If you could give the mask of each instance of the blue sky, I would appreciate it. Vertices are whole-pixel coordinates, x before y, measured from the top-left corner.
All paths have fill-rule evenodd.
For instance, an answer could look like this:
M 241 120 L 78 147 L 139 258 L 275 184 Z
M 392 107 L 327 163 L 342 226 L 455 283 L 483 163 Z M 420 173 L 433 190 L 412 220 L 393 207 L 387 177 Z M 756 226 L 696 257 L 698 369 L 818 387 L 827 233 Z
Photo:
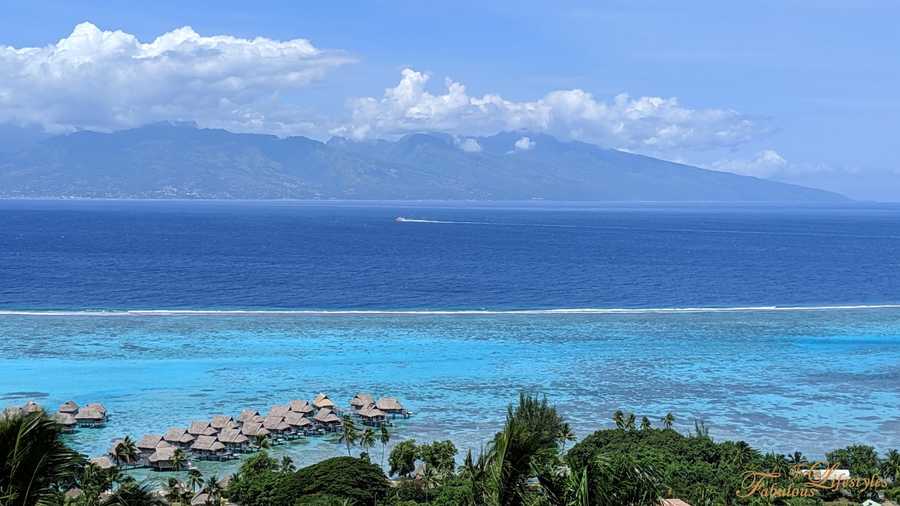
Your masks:
M 708 167 L 837 190 L 862 199 L 900 200 L 900 156 L 894 145 L 900 129 L 900 3 L 856 1 L 664 2 L 423 2 L 260 2 L 152 2 L 135 9 L 133 1 L 7 1 L 0 17 L 0 44 L 21 52 L 0 59 L 2 71 L 17 75 L 57 56 L 24 54 L 22 48 L 44 48 L 70 36 L 78 23 L 89 22 L 101 32 L 120 30 L 146 45 L 180 27 L 191 26 L 195 34 L 178 38 L 196 42 L 189 53 L 177 54 L 179 65 L 159 74 L 123 60 L 118 53 L 94 60 L 95 46 L 79 45 L 79 66 L 58 67 L 59 87 L 43 86 L 34 74 L 0 90 L 0 120 L 36 123 L 58 130 L 77 128 L 117 129 L 160 118 L 193 119 L 204 125 L 283 135 L 389 137 L 415 130 L 441 130 L 465 137 L 517 126 Z M 259 71 L 240 57 L 258 36 L 270 40 L 265 49 L 285 55 Z M 249 42 L 222 46 L 204 37 L 227 35 Z M 102 85 L 112 80 L 135 93 L 123 94 Z M 282 45 L 294 39 L 306 39 L 312 48 Z M 448 92 L 446 78 L 465 88 Z M 204 70 L 221 62 L 214 79 Z M 11 106 L 2 112 L 4 91 Z M 84 72 L 85 60 L 97 68 Z

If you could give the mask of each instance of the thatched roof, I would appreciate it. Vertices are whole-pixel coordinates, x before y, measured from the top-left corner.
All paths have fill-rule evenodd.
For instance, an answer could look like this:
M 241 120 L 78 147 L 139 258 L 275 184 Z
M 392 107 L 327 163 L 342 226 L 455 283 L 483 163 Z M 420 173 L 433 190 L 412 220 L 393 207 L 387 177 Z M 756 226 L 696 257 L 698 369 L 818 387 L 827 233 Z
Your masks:
M 170 428 L 163 437 L 163 440 L 170 443 L 180 443 L 185 444 L 193 442 L 195 438 L 184 429 L 182 428 Z
M 290 412 L 285 416 L 284 420 L 288 425 L 296 427 L 301 427 L 311 425 L 312 422 L 303 415 L 303 414 L 295 412 Z
M 88 406 L 80 407 L 75 417 L 76 420 L 97 421 L 101 421 L 105 419 L 105 413 L 98 410 L 98 409 Z
M 290 411 L 305 414 L 313 412 L 314 409 L 307 400 L 292 400 L 289 404 Z
M 139 450 L 155 450 L 160 444 L 164 442 L 161 435 L 148 434 L 143 436 L 137 443 L 136 446 Z
M 320 423 L 331 424 L 336 423 L 340 423 L 340 419 L 333 413 L 331 409 L 323 408 L 318 411 L 315 416 L 314 420 Z
M 204 435 L 200 435 L 192 445 L 190 449 L 198 451 L 208 451 L 213 452 L 222 451 L 226 448 L 223 443 L 217 440 L 215 436 Z
M 373 403 L 374 401 L 371 395 L 362 393 L 358 393 L 357 395 L 350 400 L 350 405 L 356 408 L 361 408 Z
M 240 414 L 237 419 L 238 422 L 243 423 L 249 421 L 252 417 L 260 415 L 258 411 L 250 409 L 244 409 Z
M 218 432 L 213 428 L 212 428 L 209 421 L 192 421 L 190 426 L 187 431 L 190 434 L 196 436 L 204 435 L 205 436 L 213 436 Z
M 692 506 L 681 499 L 664 499 L 660 501 L 660 506 Z
M 358 411 L 359 415 L 365 418 L 374 419 L 386 417 L 387 414 L 370 404 L 363 408 Z
M 193 506 L 202 506 L 210 503 L 209 496 L 207 493 L 199 493 L 192 499 L 190 505 Z
M 107 415 L 107 410 L 103 404 L 99 403 L 90 403 L 85 406 L 86 407 L 95 409 L 100 412 L 105 416 Z
M 274 431 L 279 432 L 291 429 L 291 426 L 285 422 L 283 417 L 279 416 L 269 416 L 263 421 L 263 426 L 270 431 Z
M 212 417 L 210 424 L 211 427 L 218 430 L 229 428 L 236 428 L 237 424 L 234 422 L 233 418 L 225 415 L 217 415 Z
M 271 408 L 268 413 L 268 417 L 275 416 L 280 417 L 284 417 L 285 415 L 290 409 L 289 405 L 276 405 Z
M 335 406 L 334 402 L 330 400 L 326 394 L 320 392 L 315 398 L 312 403 L 313 406 L 318 409 L 327 408 L 332 408 Z
M 159 448 L 147 459 L 152 463 L 173 461 L 176 448 L 172 447 L 166 447 L 164 448 Z
M 17 406 L 9 406 L 3 409 L 2 414 L 0 414 L 0 419 L 9 418 L 13 417 L 18 416 L 22 413 L 22 409 Z
M 102 457 L 98 457 L 90 460 L 90 463 L 102 469 L 110 469 L 116 466 L 109 457 L 104 456 Z
M 43 408 L 34 401 L 30 400 L 22 408 L 24 413 L 29 414 L 43 411 Z
M 70 427 L 76 425 L 77 421 L 73 415 L 69 413 L 57 413 L 52 416 L 53 420 L 58 424 L 63 426 Z
M 246 422 L 242 427 L 241 431 L 245 436 L 252 437 L 258 436 L 269 435 L 270 432 L 262 426 L 262 423 L 252 422 Z
M 68 413 L 73 415 L 78 412 L 79 406 L 75 401 L 69 400 L 64 403 L 59 407 L 58 412 L 63 413 Z
M 223 429 L 218 436 L 219 441 L 230 444 L 240 444 L 247 443 L 248 439 L 246 435 L 242 434 L 240 430 L 234 429 Z
M 403 410 L 402 406 L 397 399 L 390 397 L 382 397 L 376 402 L 375 407 L 380 410 L 387 412 L 398 412 Z

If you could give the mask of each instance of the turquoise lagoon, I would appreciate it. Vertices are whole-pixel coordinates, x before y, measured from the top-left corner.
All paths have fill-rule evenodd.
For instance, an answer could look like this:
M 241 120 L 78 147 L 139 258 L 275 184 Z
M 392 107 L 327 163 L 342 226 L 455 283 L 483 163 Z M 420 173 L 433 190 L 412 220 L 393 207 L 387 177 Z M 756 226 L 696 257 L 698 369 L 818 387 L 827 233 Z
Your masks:
M 865 309 L 581 312 L 352 314 L 178 313 L 96 315 L 79 312 L 33 315 L 10 312 L 0 317 L 0 405 L 23 403 L 31 398 L 54 409 L 65 400 L 104 402 L 112 417 L 103 429 L 81 429 L 70 437 L 73 444 L 88 455 L 102 454 L 114 438 L 127 434 L 137 437 L 219 414 L 235 415 L 244 407 L 265 411 L 272 405 L 325 392 L 343 407 L 357 391 L 397 396 L 415 415 L 396 423 L 394 441 L 452 439 L 461 450 L 481 448 L 500 427 L 508 404 L 523 390 L 548 396 L 581 436 L 610 425 L 610 413 L 620 408 L 656 420 L 670 410 L 677 416 L 677 429 L 691 431 L 695 420 L 704 420 L 715 438 L 741 438 L 765 450 L 821 455 L 832 448 L 862 442 L 884 449 L 900 446 L 900 308 Z M 277 448 L 301 465 L 343 453 L 343 448 L 323 437 Z

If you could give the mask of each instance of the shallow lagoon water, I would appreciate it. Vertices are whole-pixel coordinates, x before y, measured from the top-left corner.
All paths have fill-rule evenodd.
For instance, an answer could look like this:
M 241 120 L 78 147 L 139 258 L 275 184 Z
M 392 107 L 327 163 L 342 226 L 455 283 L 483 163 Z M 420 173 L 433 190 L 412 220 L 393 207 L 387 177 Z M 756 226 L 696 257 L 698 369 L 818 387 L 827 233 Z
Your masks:
M 159 432 L 216 414 L 236 415 L 244 407 L 265 411 L 272 405 L 325 392 L 343 407 L 357 391 L 398 396 L 416 415 L 397 423 L 394 442 L 411 437 L 421 441 L 450 438 L 462 449 L 478 450 L 502 424 L 506 406 L 523 390 L 547 395 L 582 436 L 610 424 L 610 413 L 620 408 L 656 420 L 670 410 L 677 415 L 676 427 L 687 432 L 696 420 L 705 420 L 715 438 L 741 438 L 765 450 L 818 454 L 846 444 L 865 442 L 883 450 L 900 444 L 900 308 L 769 311 L 605 314 L 190 316 L 0 316 L 0 404 L 21 404 L 30 398 L 54 408 L 66 400 L 104 402 L 113 416 L 105 429 L 81 429 L 70 439 L 82 452 L 100 455 L 115 437 Z M 343 448 L 325 439 L 317 439 L 277 449 L 304 464 L 342 453 Z

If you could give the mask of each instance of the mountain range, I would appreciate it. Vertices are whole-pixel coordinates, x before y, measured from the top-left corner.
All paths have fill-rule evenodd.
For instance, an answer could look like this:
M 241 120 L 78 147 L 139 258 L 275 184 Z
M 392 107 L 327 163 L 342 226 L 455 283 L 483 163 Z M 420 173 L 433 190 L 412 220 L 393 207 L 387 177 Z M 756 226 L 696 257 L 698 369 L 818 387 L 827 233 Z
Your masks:
M 439 133 L 410 134 L 393 141 L 381 140 L 359 141 L 336 137 L 324 142 L 307 138 L 233 133 L 225 130 L 197 128 L 194 124 L 166 122 L 109 133 L 84 131 L 58 136 L 29 136 L 27 143 L 0 145 L 0 197 L 296 199 L 475 200 L 664 201 L 832 202 L 848 200 L 836 193 L 740 175 L 698 168 L 580 142 L 560 140 L 549 135 L 526 132 L 506 132 L 484 137 L 459 138 Z

